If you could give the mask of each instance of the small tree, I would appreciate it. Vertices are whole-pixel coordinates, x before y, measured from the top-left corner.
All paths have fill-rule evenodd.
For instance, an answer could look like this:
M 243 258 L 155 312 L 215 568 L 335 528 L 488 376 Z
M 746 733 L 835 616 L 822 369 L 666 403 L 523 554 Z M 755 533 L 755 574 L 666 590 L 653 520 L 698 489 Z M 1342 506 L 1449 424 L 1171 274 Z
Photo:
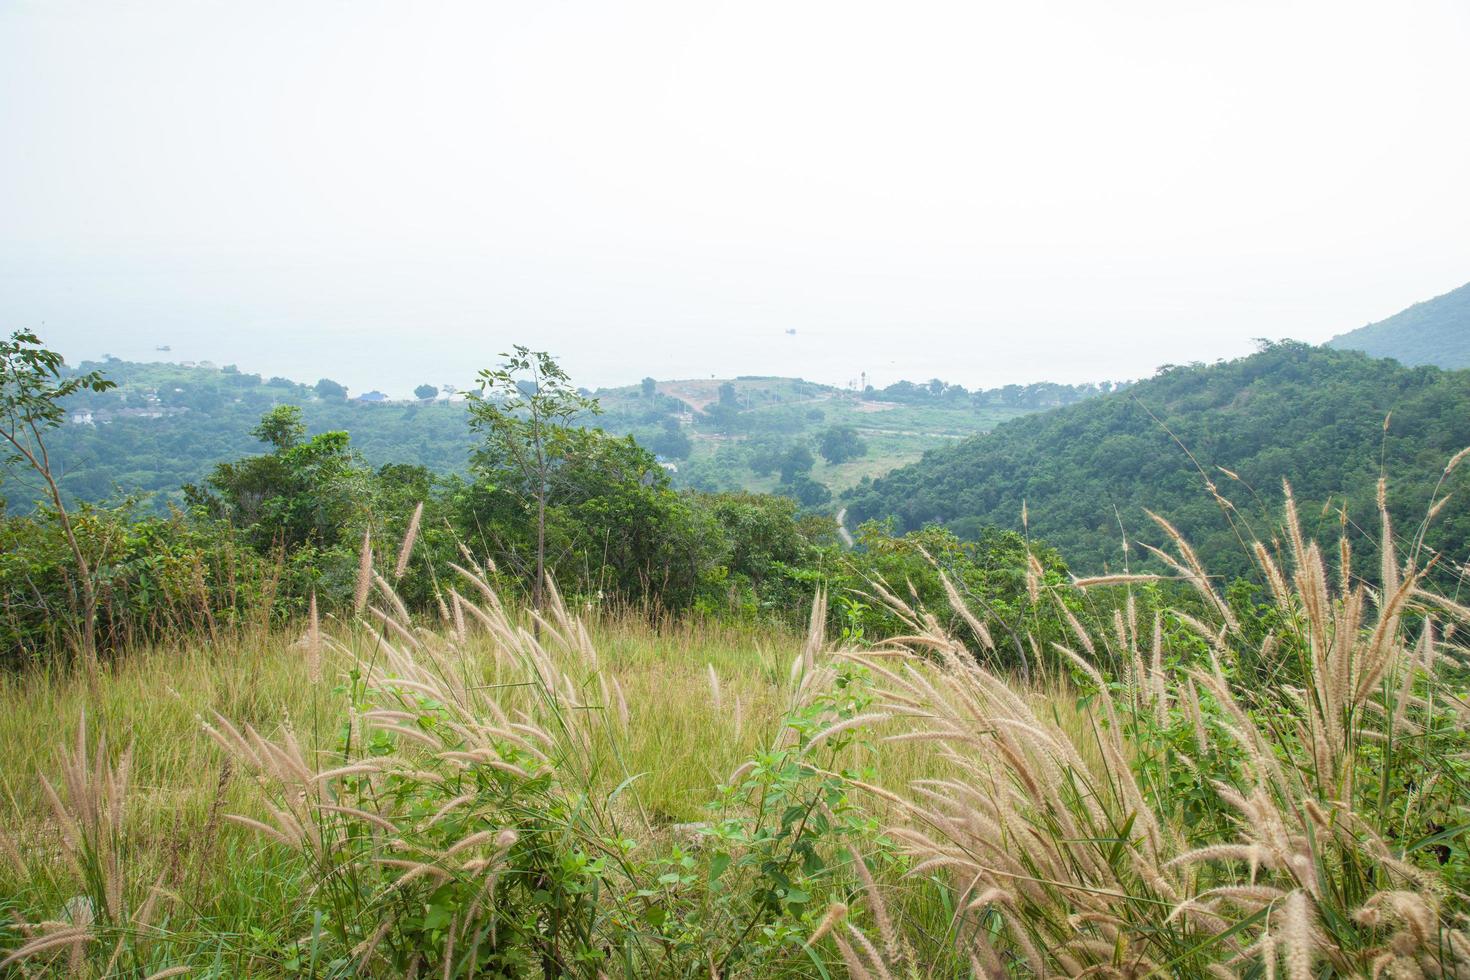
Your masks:
M 547 501 L 551 477 L 563 454 L 573 442 L 573 419 L 585 413 L 599 413 L 598 400 L 581 394 L 550 354 L 516 345 L 499 368 L 479 371 L 477 388 L 466 391 L 471 428 L 485 439 L 477 454 L 477 466 L 482 469 L 508 468 L 519 475 L 524 490 L 535 507 L 535 577 L 532 590 L 533 606 L 541 609 L 545 575 Z
M 831 499 L 831 493 L 828 487 L 804 474 L 798 474 L 793 480 L 789 481 L 787 492 L 804 507 L 818 507 L 829 503 Z
M 641 386 L 642 395 L 646 398 L 653 398 L 656 392 L 656 380 L 651 377 L 646 377 L 642 379 Z
M 321 378 L 314 387 L 318 396 L 324 399 L 344 399 L 347 395 L 347 388 L 332 379 Z
M 439 390 L 435 385 L 425 383 L 416 387 L 413 392 L 416 398 L 422 401 L 427 401 L 437 397 Z
M 61 492 L 42 433 L 60 426 L 65 416 L 61 402 L 70 395 L 83 391 L 101 393 L 116 386 L 99 372 L 62 378 L 63 356 L 44 347 L 35 333 L 19 330 L 0 343 L 0 438 L 5 442 L 5 462 L 12 465 L 24 463 L 43 479 L 77 568 L 78 582 L 82 595 L 82 652 L 90 668 L 95 663 L 97 600 L 93 569 L 77 538 Z
M 798 476 L 808 474 L 815 464 L 815 459 L 806 445 L 798 443 L 790 448 L 781 458 L 779 466 L 782 483 L 792 484 Z
M 866 455 L 868 446 L 854 427 L 845 425 L 836 425 L 825 430 L 819 438 L 819 452 L 829 463 L 837 464 Z
M 281 451 L 288 450 L 299 443 L 305 435 L 306 429 L 300 407 L 293 405 L 278 405 L 269 410 L 251 431 L 251 435 Z

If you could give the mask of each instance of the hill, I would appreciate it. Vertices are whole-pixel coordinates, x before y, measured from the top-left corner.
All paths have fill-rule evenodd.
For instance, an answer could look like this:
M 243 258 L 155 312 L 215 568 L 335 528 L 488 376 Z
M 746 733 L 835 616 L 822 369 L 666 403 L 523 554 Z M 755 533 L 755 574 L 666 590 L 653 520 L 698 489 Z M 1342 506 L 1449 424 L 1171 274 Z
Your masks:
M 586 421 L 617 434 L 629 434 L 668 462 L 676 486 L 705 490 L 773 491 L 782 487 L 780 459 L 804 448 L 810 461 L 802 472 L 810 503 L 920 458 L 925 451 L 989 429 L 1001 421 L 1110 390 L 1111 386 L 1032 385 L 973 392 L 937 381 L 858 392 L 790 378 L 744 377 L 660 382 L 595 390 L 604 412 Z M 462 402 L 441 396 L 401 401 L 348 398 L 342 386 L 325 379 L 314 385 L 205 364 L 144 363 L 111 359 L 80 364 L 77 370 L 101 370 L 119 386 L 111 392 L 75 396 L 68 404 L 69 422 L 49 439 L 63 470 L 62 487 L 76 501 L 97 501 L 128 495 L 145 497 L 149 508 L 159 511 L 182 501 L 181 486 L 201 481 L 215 464 L 261 450 L 251 431 L 264 413 L 279 404 L 301 405 L 309 434 L 338 430 L 350 432 L 353 447 L 375 466 L 401 463 L 422 466 L 436 474 L 463 473 L 472 443 Z M 820 436 L 833 427 L 852 429 L 863 451 L 839 460 L 826 460 L 819 451 Z M 0 492 L 11 509 L 29 509 L 37 490 L 18 475 L 0 482 Z
M 806 480 L 836 493 L 921 458 L 925 452 L 986 431 L 1002 421 L 1094 396 L 1114 386 L 1041 384 L 972 391 L 936 380 L 921 384 L 906 382 L 860 392 L 790 378 L 742 377 L 727 380 L 709 379 L 656 382 L 653 397 L 637 386 L 596 391 L 605 411 L 597 423 L 610 431 L 627 432 L 676 465 L 675 484 L 701 490 L 791 491 L 793 482 L 782 477 L 783 461 L 805 449 L 810 455 L 810 469 L 801 470 Z M 820 451 L 821 436 L 834 429 L 852 431 L 858 446 L 851 456 L 828 458 Z
M 1333 348 L 1361 351 L 1375 357 L 1391 357 L 1409 366 L 1432 365 L 1449 369 L 1470 368 L 1470 282 L 1450 292 L 1414 305 L 1384 320 L 1364 326 L 1334 338 L 1327 343 Z
M 1059 549 L 1076 568 L 1089 570 L 1120 566 L 1120 524 L 1131 537 L 1159 545 L 1162 535 L 1144 513 L 1144 507 L 1170 516 L 1218 574 L 1245 572 L 1249 562 L 1190 455 L 1239 509 L 1238 517 L 1266 536 L 1283 477 L 1292 482 L 1306 518 L 1330 534 L 1339 518 L 1336 508 L 1346 502 L 1348 517 L 1371 528 L 1378 474 L 1391 473 L 1390 500 L 1401 527 L 1422 515 L 1431 489 L 1448 457 L 1470 443 L 1470 373 L 1408 367 L 1356 353 L 1289 342 L 1267 346 L 1254 356 L 1207 366 L 1172 367 L 1126 391 L 1010 422 L 857 488 L 849 497 L 849 520 L 893 517 L 902 530 L 937 522 L 971 536 L 987 525 L 1020 529 L 1023 504 L 1029 513 L 1029 530 Z M 1453 500 L 1439 520 L 1435 542 L 1463 550 L 1470 541 L 1470 511 L 1465 500 Z M 1372 536 L 1360 536 L 1359 551 L 1373 551 Z

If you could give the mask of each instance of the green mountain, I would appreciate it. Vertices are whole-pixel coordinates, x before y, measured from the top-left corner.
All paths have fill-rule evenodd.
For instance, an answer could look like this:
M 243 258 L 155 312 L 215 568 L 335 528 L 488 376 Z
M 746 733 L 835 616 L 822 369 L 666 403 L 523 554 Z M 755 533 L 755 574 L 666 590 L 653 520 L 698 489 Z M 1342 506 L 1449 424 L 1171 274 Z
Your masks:
M 1206 366 L 1171 367 L 1125 391 L 1007 423 L 856 488 L 848 497 L 849 522 L 891 517 L 905 530 L 936 522 L 971 536 L 987 525 L 1020 529 L 1023 504 L 1029 513 L 1029 532 L 1056 546 L 1077 569 L 1120 568 L 1122 527 L 1131 538 L 1161 546 L 1164 534 L 1144 515 L 1145 507 L 1171 519 L 1203 556 L 1212 573 L 1239 574 L 1250 566 L 1238 537 L 1205 486 L 1208 479 L 1238 508 L 1233 521 L 1266 537 L 1277 524 L 1282 478 L 1292 481 L 1304 521 L 1332 539 L 1344 504 L 1359 554 L 1372 554 L 1376 532 L 1375 487 L 1381 468 L 1390 478 L 1390 504 L 1402 529 L 1422 516 L 1433 486 L 1449 456 L 1470 443 L 1470 372 L 1409 367 L 1356 353 L 1287 342 L 1267 346 L 1253 356 Z M 1463 561 L 1470 532 L 1470 494 L 1462 494 L 1443 511 L 1429 543 L 1448 548 Z
M 1470 282 L 1450 292 L 1414 305 L 1384 320 L 1361 327 L 1331 339 L 1327 345 L 1338 349 L 1362 351 L 1374 357 L 1391 357 L 1407 365 L 1432 365 L 1449 369 L 1470 368 Z

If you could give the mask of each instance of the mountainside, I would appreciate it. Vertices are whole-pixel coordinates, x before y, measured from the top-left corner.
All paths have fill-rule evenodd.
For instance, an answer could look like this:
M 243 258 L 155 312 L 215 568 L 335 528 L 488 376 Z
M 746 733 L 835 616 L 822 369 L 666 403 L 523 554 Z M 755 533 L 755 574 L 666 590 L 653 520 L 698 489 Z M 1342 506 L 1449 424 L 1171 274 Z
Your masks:
M 1422 516 L 1432 487 L 1449 456 L 1470 443 L 1470 373 L 1400 365 L 1359 354 L 1289 342 L 1269 346 L 1253 356 L 1213 365 L 1170 368 L 1126 391 L 1010 422 L 859 487 L 849 497 L 849 521 L 893 517 L 903 530 L 938 521 L 966 535 L 988 525 L 1020 529 L 1023 501 L 1029 513 L 1029 531 L 1057 547 L 1077 569 L 1120 568 L 1120 523 L 1131 538 L 1159 545 L 1163 535 L 1144 514 L 1145 507 L 1166 516 L 1192 541 L 1212 573 L 1240 573 L 1249 566 L 1242 547 L 1205 486 L 1206 475 L 1238 509 L 1237 519 L 1265 536 L 1276 523 L 1282 478 L 1292 481 L 1304 522 L 1334 534 L 1341 503 L 1367 533 L 1354 534 L 1358 553 L 1373 552 L 1375 488 L 1381 465 L 1390 478 L 1390 502 L 1401 528 Z M 1470 541 L 1470 501 L 1455 499 L 1440 516 L 1430 542 L 1463 550 Z M 1202 476 L 1181 442 L 1205 470 Z
M 1449 369 L 1470 368 L 1470 282 L 1450 292 L 1414 305 L 1384 320 L 1364 326 L 1336 337 L 1328 342 L 1328 347 L 1361 351 L 1375 357 L 1391 357 L 1409 366 L 1432 365 Z

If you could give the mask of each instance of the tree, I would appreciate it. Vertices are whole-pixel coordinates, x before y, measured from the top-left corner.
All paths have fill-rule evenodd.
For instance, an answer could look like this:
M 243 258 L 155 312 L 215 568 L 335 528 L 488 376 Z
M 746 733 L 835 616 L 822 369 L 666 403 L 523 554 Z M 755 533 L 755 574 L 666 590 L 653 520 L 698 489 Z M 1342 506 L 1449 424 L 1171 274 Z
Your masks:
M 693 441 L 680 425 L 677 419 L 667 417 L 664 421 L 660 432 L 651 436 L 646 440 L 648 447 L 661 456 L 670 459 L 686 459 L 691 455 L 693 448 Z
M 337 546 L 370 509 L 375 492 L 371 473 L 351 449 L 347 431 L 329 431 L 306 439 L 299 407 L 280 404 L 267 412 L 251 434 L 272 447 L 273 452 L 215 465 L 204 487 L 184 486 L 185 499 L 211 517 L 229 522 L 258 553 L 269 554 L 282 547 L 289 554 L 305 544 L 325 548 Z
M 439 390 L 435 385 L 425 383 L 416 387 L 413 392 L 416 398 L 422 401 L 427 401 L 437 397 Z
M 251 431 L 252 436 L 275 447 L 279 451 L 288 450 L 299 443 L 304 436 L 306 431 L 301 409 L 294 405 L 279 405 L 270 410 Z
M 819 452 L 829 463 L 837 464 L 866 455 L 869 447 L 854 427 L 845 425 L 834 425 L 823 432 L 819 438 Z
M 818 507 L 829 503 L 832 495 L 830 489 L 824 484 L 815 480 L 804 474 L 797 474 L 788 484 L 786 491 L 804 507 Z
M 44 347 L 35 333 L 19 330 L 0 343 L 0 437 L 7 446 L 5 463 L 12 464 L 24 463 L 44 481 L 77 569 L 78 583 L 82 593 L 82 652 L 90 669 L 95 665 L 97 600 L 93 569 L 79 542 L 63 500 L 42 433 L 60 427 L 65 414 L 61 402 L 70 395 L 84 391 L 101 393 L 116 386 L 98 371 L 62 378 L 63 356 Z
M 785 457 L 790 450 L 786 440 L 769 437 L 758 437 L 749 441 L 748 464 L 753 473 L 763 477 L 779 470 Z
M 477 388 L 466 392 L 471 428 L 485 440 L 476 452 L 475 465 L 482 472 L 508 469 L 519 475 L 522 493 L 529 496 L 535 507 L 535 575 L 532 591 L 533 606 L 541 609 L 545 575 L 547 502 L 552 476 L 568 449 L 573 446 L 575 429 L 571 422 L 582 414 L 600 412 L 597 400 L 579 393 L 550 354 L 516 345 L 499 368 L 479 371 Z
M 809 473 L 815 463 L 815 458 L 805 444 L 796 444 L 789 449 L 782 458 L 780 464 L 781 479 L 783 483 L 793 483 L 797 476 Z
M 347 388 L 335 381 L 323 377 L 315 384 L 315 390 L 318 396 L 324 399 L 344 399 L 347 395 Z
M 642 395 L 646 398 L 652 398 L 656 393 L 656 380 L 651 377 L 646 377 L 642 379 L 641 386 Z
M 720 385 L 718 391 L 718 402 L 720 406 L 733 408 L 738 406 L 738 395 L 735 387 L 732 383 L 727 381 Z

